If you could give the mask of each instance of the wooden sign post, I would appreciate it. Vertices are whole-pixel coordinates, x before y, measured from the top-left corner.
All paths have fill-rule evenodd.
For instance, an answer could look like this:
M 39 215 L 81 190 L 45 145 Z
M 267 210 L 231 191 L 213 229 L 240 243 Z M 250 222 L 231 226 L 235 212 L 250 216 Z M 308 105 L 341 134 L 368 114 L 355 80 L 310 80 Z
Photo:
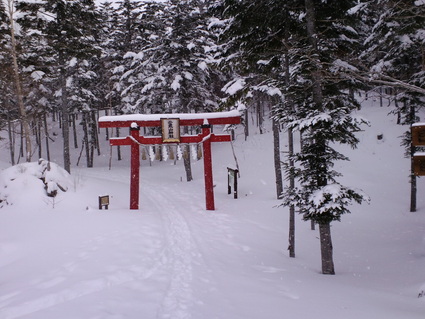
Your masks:
M 238 175 L 238 171 L 237 169 L 233 169 L 228 167 L 227 169 L 228 171 L 228 194 L 231 194 L 232 187 L 233 187 L 234 199 L 237 199 L 238 197 L 238 180 L 237 182 Z
M 104 196 L 99 196 L 99 210 L 103 210 L 102 209 L 104 206 L 106 210 L 108 210 L 109 204 L 109 195 L 102 195 Z
M 228 112 L 185 114 L 154 114 L 146 115 L 140 114 L 112 116 L 104 116 L 99 118 L 99 127 L 103 128 L 126 127 L 130 127 L 130 135 L 122 138 L 110 138 L 110 145 L 115 146 L 122 145 L 127 145 L 131 146 L 131 167 L 130 190 L 130 209 L 135 210 L 139 208 L 140 146 L 143 145 L 152 145 L 176 143 L 202 143 L 204 152 L 204 167 L 206 210 L 215 210 L 213 187 L 212 160 L 211 147 L 211 142 L 230 142 L 232 137 L 228 134 L 213 134 L 211 130 L 212 125 L 236 124 L 240 124 L 240 116 L 239 111 L 230 111 Z M 162 127 L 162 137 L 150 137 L 140 136 L 140 127 Z M 201 134 L 180 136 L 180 126 L 200 126 L 202 130 Z

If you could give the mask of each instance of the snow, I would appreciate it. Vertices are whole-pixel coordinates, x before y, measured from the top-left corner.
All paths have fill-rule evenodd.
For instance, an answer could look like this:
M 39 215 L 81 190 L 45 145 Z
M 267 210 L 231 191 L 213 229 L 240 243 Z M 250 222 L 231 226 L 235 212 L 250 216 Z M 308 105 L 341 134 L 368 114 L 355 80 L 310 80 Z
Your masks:
M 172 81 L 171 88 L 175 91 L 177 91 L 180 87 L 180 81 L 183 80 L 182 76 L 180 75 L 176 75 L 173 82 Z
M 234 95 L 239 91 L 243 89 L 245 85 L 245 80 L 241 78 L 238 78 L 228 83 L 223 87 L 222 91 L 230 95 Z
M 31 73 L 31 78 L 35 81 L 41 80 L 43 77 L 45 73 L 43 71 L 37 70 L 39 71 L 35 71 Z
M 104 122 L 127 121 L 158 121 L 162 118 L 168 118 L 191 119 L 205 119 L 224 118 L 240 116 L 240 113 L 237 109 L 232 111 L 222 112 L 200 113 L 191 113 L 153 114 L 136 114 L 113 116 L 103 116 L 99 118 L 99 122 Z
M 72 174 L 65 179 L 73 185 L 56 196 L 54 205 L 48 198 L 37 174 L 14 173 L 14 205 L 6 205 L 0 209 L 0 274 L 0 319 L 76 319 L 162 318 L 273 319 L 289 318 L 348 319 L 370 318 L 389 319 L 423 319 L 425 311 L 425 287 L 425 197 L 418 196 L 418 212 L 409 214 L 409 160 L 404 158 L 399 137 L 408 128 L 395 125 L 396 117 L 370 97 L 358 115 L 369 119 L 372 125 L 359 133 L 360 145 L 355 151 L 344 145 L 342 150 L 352 161 L 336 163 L 335 168 L 345 173 L 341 184 L 363 189 L 371 198 L 371 205 L 352 205 L 351 213 L 332 225 L 336 276 L 320 275 L 320 251 L 318 233 L 298 216 L 296 222 L 296 258 L 289 258 L 286 250 L 288 234 L 288 211 L 275 198 L 273 166 L 272 133 L 259 134 L 250 126 L 250 136 L 246 141 L 239 126 L 234 147 L 241 175 L 238 181 L 239 199 L 227 194 L 227 167 L 235 167 L 231 146 L 227 143 L 213 143 L 214 186 L 216 211 L 205 211 L 202 161 L 192 160 L 194 181 L 186 183 L 182 161 L 173 162 L 141 161 L 140 211 L 129 211 L 129 148 L 122 147 L 124 159 L 117 162 L 114 148 L 111 171 L 108 169 L 109 147 L 102 134 L 102 155 L 95 158 L 95 168 L 72 167 Z M 1 141 L 0 168 L 9 177 L 7 141 Z M 98 194 L 110 195 L 109 210 L 98 210 Z M 50 145 L 54 161 L 61 163 L 60 139 Z M 425 191 L 425 182 L 419 178 L 418 195 Z M 376 141 L 377 132 L 384 133 L 385 141 Z M 286 135 L 282 133 L 281 146 L 287 148 Z M 39 171 L 36 164 L 30 164 L 29 172 Z M 79 154 L 77 150 L 72 153 L 74 164 Z
M 199 62 L 197 66 L 203 71 L 206 71 L 208 69 L 208 65 L 203 61 Z
M 416 127 L 425 126 L 425 122 L 415 122 L 417 123 L 413 123 L 412 126 L 412 127 Z

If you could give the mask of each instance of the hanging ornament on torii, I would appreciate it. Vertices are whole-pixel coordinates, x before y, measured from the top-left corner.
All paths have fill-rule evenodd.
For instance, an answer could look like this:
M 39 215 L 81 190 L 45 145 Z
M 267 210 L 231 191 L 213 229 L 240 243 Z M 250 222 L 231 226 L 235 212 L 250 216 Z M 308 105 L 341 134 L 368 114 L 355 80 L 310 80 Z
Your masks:
M 127 145 L 131 146 L 131 167 L 130 190 L 130 209 L 135 210 L 139 209 L 140 155 L 140 146 L 143 145 L 202 143 L 204 152 L 204 167 L 206 210 L 215 210 L 213 184 L 212 161 L 211 142 L 230 142 L 232 137 L 228 134 L 214 134 L 211 130 L 212 125 L 240 124 L 240 114 L 238 110 L 226 112 L 200 113 L 158 114 L 141 114 L 110 116 L 104 116 L 99 118 L 99 128 L 128 127 L 130 130 L 130 136 L 119 138 L 110 138 L 110 146 L 122 146 Z M 140 136 L 140 127 L 162 127 L 162 137 Z M 203 131 L 197 135 L 180 135 L 180 126 L 200 126 Z

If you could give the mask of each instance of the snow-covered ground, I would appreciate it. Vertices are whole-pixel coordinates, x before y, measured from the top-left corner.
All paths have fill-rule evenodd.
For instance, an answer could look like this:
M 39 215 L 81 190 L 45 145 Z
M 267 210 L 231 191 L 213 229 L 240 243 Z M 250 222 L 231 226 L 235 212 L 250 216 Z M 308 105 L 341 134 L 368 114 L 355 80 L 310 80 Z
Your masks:
M 246 142 L 240 133 L 234 145 L 241 172 L 238 200 L 227 194 L 227 167 L 235 167 L 231 146 L 227 143 L 214 143 L 213 156 L 216 211 L 205 211 L 202 161 L 193 163 L 194 181 L 187 184 L 182 162 L 142 162 L 140 188 L 140 211 L 129 211 L 129 159 L 117 162 L 114 149 L 112 169 L 108 169 L 109 147 L 105 140 L 102 147 L 103 155 L 95 159 L 95 168 L 72 167 L 71 185 L 66 193 L 60 192 L 55 199 L 45 196 L 33 179 L 20 178 L 14 185 L 14 204 L 0 208 L 0 318 L 49 319 L 194 318 L 220 319 L 343 318 L 423 319 L 425 315 L 425 297 L 417 298 L 425 288 L 425 197 L 425 183 L 420 178 L 418 188 L 418 213 L 409 213 L 408 159 L 404 159 L 399 137 L 406 128 L 395 125 L 395 116 L 385 116 L 390 110 L 369 99 L 359 114 L 371 120 L 371 126 L 359 133 L 361 142 L 357 150 L 344 150 L 351 162 L 338 163 L 336 168 L 343 171 L 345 185 L 362 188 L 371 198 L 371 205 L 353 206 L 352 213 L 332 226 L 336 276 L 325 276 L 320 273 L 320 251 L 318 233 L 298 216 L 296 227 L 296 259 L 289 258 L 286 250 L 288 233 L 288 209 L 276 206 L 271 133 L 251 135 Z M 98 194 L 111 196 L 109 210 L 98 210 Z M 8 168 L 9 154 L 3 143 L 0 153 L 0 168 Z M 54 161 L 61 165 L 60 142 L 55 142 L 52 147 L 58 151 Z M 282 132 L 282 145 L 286 146 L 286 137 Z M 129 148 L 123 148 L 124 155 L 128 158 Z M 73 164 L 80 153 L 76 149 Z M 378 140 L 377 135 L 383 133 L 383 140 Z

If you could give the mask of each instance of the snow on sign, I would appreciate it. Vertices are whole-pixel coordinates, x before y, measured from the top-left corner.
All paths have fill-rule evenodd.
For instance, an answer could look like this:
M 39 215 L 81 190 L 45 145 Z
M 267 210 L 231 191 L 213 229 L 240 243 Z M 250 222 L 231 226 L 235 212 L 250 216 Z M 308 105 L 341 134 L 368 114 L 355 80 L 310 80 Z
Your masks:
M 131 146 L 130 209 L 139 209 L 139 190 L 140 168 L 140 145 L 151 145 L 169 143 L 202 143 L 204 151 L 204 170 L 205 184 L 206 210 L 215 210 L 213 186 L 211 142 L 231 142 L 231 137 L 227 134 L 213 134 L 211 130 L 212 125 L 240 124 L 240 114 L 238 110 L 226 112 L 203 113 L 161 114 L 141 114 L 110 116 L 104 116 L 99 118 L 99 128 L 129 127 L 130 135 L 123 138 L 110 138 L 110 146 L 127 145 Z M 140 127 L 162 127 L 163 131 L 163 137 L 152 137 L 140 136 Z M 180 126 L 200 126 L 202 130 L 201 134 L 180 136 Z

